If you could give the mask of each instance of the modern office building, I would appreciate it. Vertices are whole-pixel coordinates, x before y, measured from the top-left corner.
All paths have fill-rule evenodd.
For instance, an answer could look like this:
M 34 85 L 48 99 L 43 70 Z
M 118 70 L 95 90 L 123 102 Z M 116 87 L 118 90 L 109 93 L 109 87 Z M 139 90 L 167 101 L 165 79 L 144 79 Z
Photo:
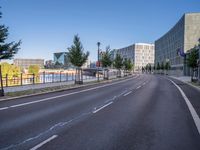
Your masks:
M 14 62 L 14 65 L 18 66 L 22 69 L 28 69 L 30 65 L 37 65 L 41 68 L 44 68 L 44 59 L 14 59 L 13 64 Z
M 58 53 L 54 53 L 54 63 L 55 67 L 62 68 L 69 68 L 71 66 L 71 62 L 70 64 L 68 57 L 68 53 L 66 52 L 56 52 Z
M 46 60 L 45 63 L 45 67 L 46 69 L 50 69 L 54 68 L 54 64 L 53 60 Z
M 134 65 L 134 70 L 137 71 L 141 71 L 142 69 L 142 67 L 144 67 L 148 64 L 154 65 L 154 44 L 142 43 L 136 43 L 134 44 L 124 48 L 118 49 L 116 50 L 116 54 L 120 54 L 123 59 L 130 59 Z
M 178 75 L 189 75 L 190 71 L 186 64 L 185 57 L 185 53 L 198 44 L 198 40 L 200 37 L 200 13 L 187 13 L 182 16 L 182 17 L 171 30 L 170 30 L 164 35 L 162 37 L 155 41 L 155 64 L 160 63 L 168 61 L 170 62 L 172 71 L 171 73 Z

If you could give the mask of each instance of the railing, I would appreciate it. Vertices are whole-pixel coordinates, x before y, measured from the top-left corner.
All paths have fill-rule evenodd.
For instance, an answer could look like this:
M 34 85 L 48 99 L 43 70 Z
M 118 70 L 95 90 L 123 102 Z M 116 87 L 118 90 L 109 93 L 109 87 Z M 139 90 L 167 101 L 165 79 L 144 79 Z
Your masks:
M 10 77 L 7 73 L 6 75 L 2 77 L 3 86 L 5 87 L 12 86 L 20 86 L 24 85 L 39 84 L 52 83 L 59 82 L 63 82 L 74 81 L 75 79 L 75 74 L 73 73 L 62 73 L 64 72 L 56 73 L 49 73 L 43 72 L 38 75 L 32 74 L 26 74 L 20 73 L 22 74 L 15 75 L 15 77 Z M 83 80 L 86 80 L 96 78 L 93 76 L 84 76 L 83 74 Z
M 32 74 L 26 74 L 20 73 L 22 74 L 15 75 L 15 77 L 10 77 L 7 73 L 6 75 L 2 77 L 3 86 L 5 87 L 14 86 L 20 86 L 27 85 L 40 84 L 51 83 L 62 82 L 66 82 L 75 81 L 75 74 L 73 73 L 66 73 L 62 72 L 56 73 L 49 73 L 43 72 L 38 75 Z M 86 80 L 96 79 L 98 79 L 94 76 L 83 75 L 83 80 L 88 81 Z M 110 77 L 108 78 L 114 78 L 118 76 L 118 73 L 116 72 L 109 72 L 108 76 Z M 104 74 L 102 75 L 101 76 L 102 79 L 104 75 L 106 74 Z

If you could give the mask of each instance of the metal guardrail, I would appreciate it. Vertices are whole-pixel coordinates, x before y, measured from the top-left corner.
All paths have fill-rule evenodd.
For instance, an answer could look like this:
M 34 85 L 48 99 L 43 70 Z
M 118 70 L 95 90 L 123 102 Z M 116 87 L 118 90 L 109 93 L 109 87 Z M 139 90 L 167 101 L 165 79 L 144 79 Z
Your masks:
M 62 72 L 58 73 L 49 73 L 43 72 L 38 75 L 32 74 L 22 74 L 24 73 L 19 74 L 14 77 L 10 77 L 7 73 L 6 75 L 2 77 L 3 86 L 5 87 L 18 86 L 28 85 L 39 84 L 51 83 L 62 82 L 75 81 L 75 74 L 73 73 L 66 73 Z M 94 76 L 83 75 L 83 80 L 87 80 L 96 79 L 96 77 Z M 117 77 L 117 72 L 109 72 L 108 76 L 113 78 L 114 76 Z M 100 76 L 105 77 L 105 73 L 102 75 Z
M 50 83 L 61 82 L 74 81 L 75 79 L 75 74 L 73 73 L 62 73 L 64 72 L 56 73 L 46 73 L 44 72 L 38 75 L 32 74 L 25 74 L 21 73 L 21 74 L 14 76 L 16 77 L 10 77 L 7 73 L 6 75 L 2 77 L 3 86 L 5 87 L 14 86 L 21 86 L 26 85 L 41 84 Z M 96 77 L 90 76 L 83 76 L 84 81 L 85 80 L 94 78 Z

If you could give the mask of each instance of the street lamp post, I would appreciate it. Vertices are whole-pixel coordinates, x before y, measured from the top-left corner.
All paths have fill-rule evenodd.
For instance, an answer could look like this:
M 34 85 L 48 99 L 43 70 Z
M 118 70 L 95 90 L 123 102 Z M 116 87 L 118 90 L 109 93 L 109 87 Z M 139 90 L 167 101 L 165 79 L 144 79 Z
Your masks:
M 100 65 L 99 58 L 100 47 L 101 43 L 99 42 L 97 42 L 98 50 L 98 64 L 97 62 L 98 66 L 98 83 L 99 81 L 99 69 Z

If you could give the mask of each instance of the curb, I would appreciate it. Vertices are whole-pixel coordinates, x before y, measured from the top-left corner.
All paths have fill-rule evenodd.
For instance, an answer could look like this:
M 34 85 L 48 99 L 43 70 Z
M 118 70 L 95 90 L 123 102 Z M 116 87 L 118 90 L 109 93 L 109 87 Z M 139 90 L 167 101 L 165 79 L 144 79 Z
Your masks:
M 85 85 L 81 85 L 76 87 L 63 88 L 56 90 L 44 92 L 32 94 L 24 95 L 20 96 L 12 97 L 1 99 L 0 98 L 0 103 L 1 101 L 12 100 L 22 98 L 30 97 L 33 96 L 37 96 L 45 94 L 58 92 L 70 90 L 76 89 L 89 86 L 94 85 L 96 85 L 100 83 L 108 83 L 113 81 L 117 81 L 127 79 L 133 77 L 133 74 L 132 76 L 123 78 L 121 78 L 117 80 L 117 78 L 109 80 L 103 80 L 99 82 L 86 84 Z
M 172 76 L 169 76 L 169 77 L 177 80 L 183 82 L 181 83 L 185 83 L 190 86 L 191 86 L 196 89 L 200 92 L 200 88 L 194 85 L 189 82 L 183 81 Z

